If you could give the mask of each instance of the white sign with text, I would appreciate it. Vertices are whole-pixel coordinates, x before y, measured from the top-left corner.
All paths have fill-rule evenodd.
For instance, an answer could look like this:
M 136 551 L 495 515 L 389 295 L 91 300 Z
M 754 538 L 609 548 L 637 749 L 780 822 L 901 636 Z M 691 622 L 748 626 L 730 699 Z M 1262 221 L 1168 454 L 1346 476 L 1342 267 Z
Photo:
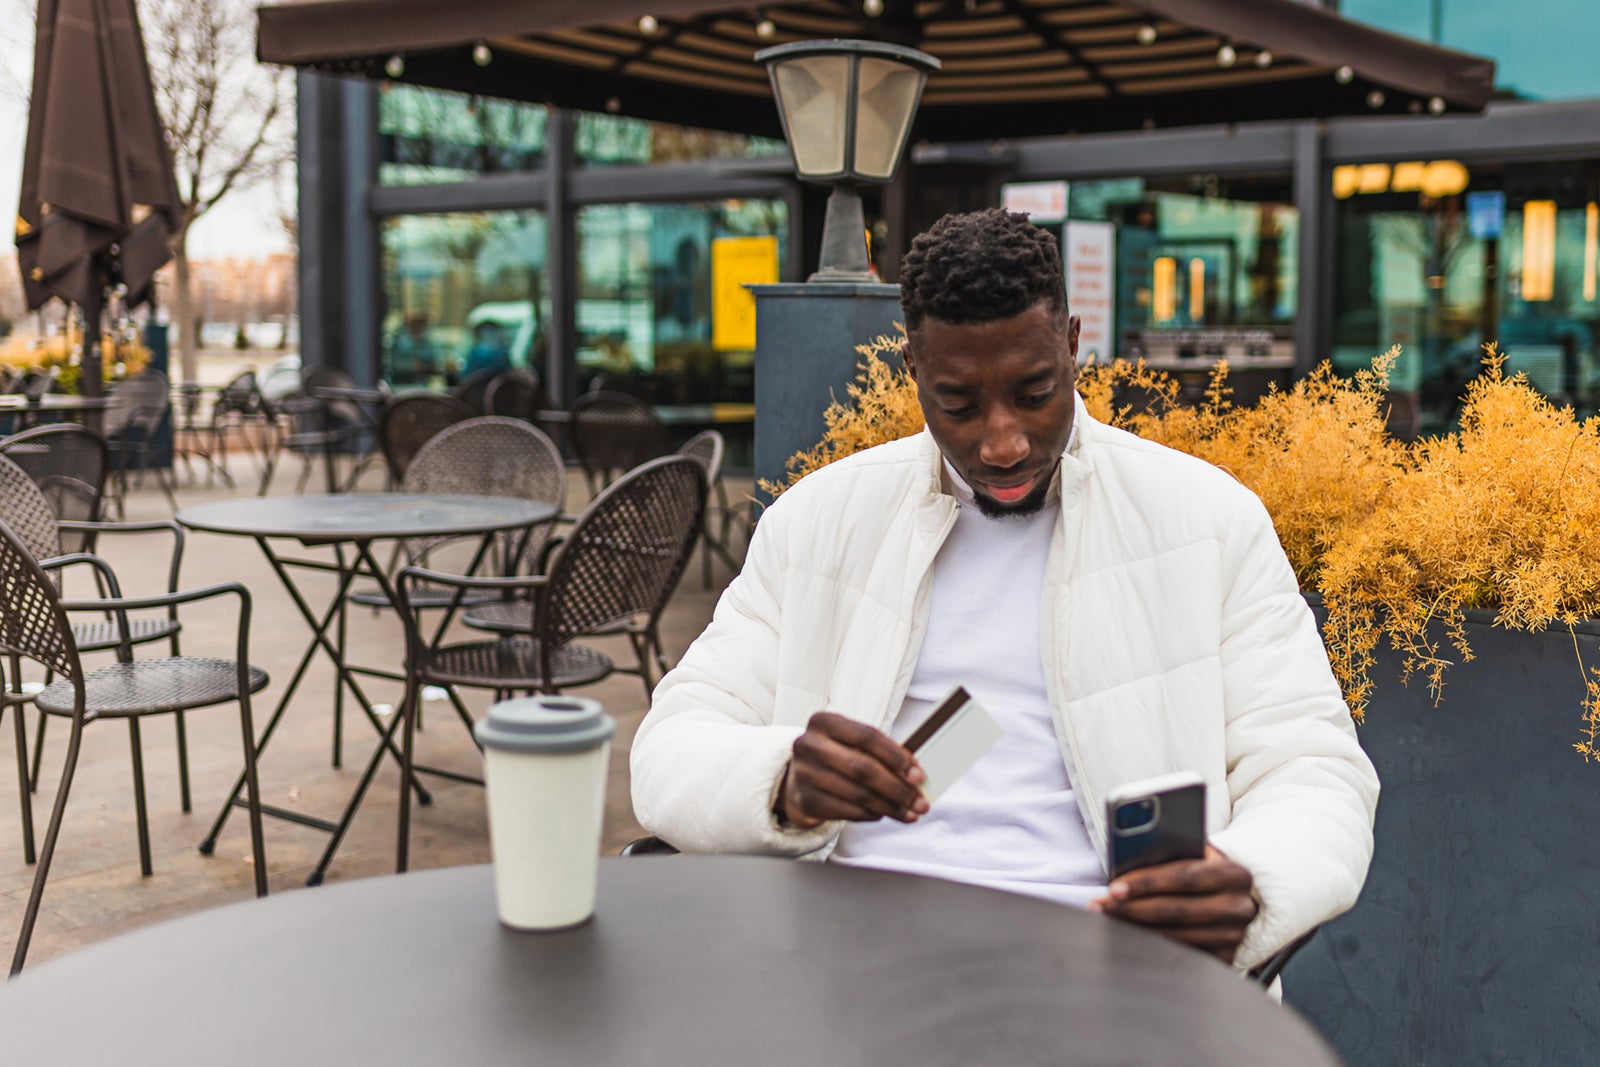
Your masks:
M 1082 323 L 1078 352 L 1079 364 L 1085 362 L 1092 353 L 1101 363 L 1115 356 L 1115 225 L 1107 222 L 1068 221 L 1064 227 L 1063 244 L 1069 310 L 1080 317 Z

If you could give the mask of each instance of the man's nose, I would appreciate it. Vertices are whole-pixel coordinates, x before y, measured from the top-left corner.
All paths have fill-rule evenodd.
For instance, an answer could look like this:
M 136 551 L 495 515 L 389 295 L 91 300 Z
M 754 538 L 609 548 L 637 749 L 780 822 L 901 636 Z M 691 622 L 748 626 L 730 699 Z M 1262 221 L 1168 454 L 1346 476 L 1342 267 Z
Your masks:
M 980 449 L 980 458 L 985 466 L 998 470 L 1005 470 L 1020 464 L 1027 458 L 1029 450 L 1028 440 L 1023 428 L 1012 411 L 998 410 L 990 414 L 985 424 Z

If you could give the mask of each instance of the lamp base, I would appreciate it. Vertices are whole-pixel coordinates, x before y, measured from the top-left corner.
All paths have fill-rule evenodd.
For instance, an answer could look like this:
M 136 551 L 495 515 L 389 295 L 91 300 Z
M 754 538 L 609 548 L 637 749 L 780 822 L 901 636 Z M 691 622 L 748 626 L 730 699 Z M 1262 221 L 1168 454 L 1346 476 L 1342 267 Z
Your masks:
M 864 215 L 861 198 L 852 186 L 834 185 L 827 202 L 819 265 L 819 269 L 808 277 L 808 282 L 873 282 L 878 280 L 872 271 L 866 243 Z

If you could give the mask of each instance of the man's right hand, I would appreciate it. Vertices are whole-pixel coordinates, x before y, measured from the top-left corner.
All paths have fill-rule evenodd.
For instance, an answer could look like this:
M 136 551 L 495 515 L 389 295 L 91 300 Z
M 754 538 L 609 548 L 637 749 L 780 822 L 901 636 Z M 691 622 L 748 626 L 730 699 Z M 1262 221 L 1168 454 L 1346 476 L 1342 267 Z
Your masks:
M 793 747 L 793 756 L 779 791 L 775 811 L 781 822 L 806 830 L 830 820 L 873 821 L 885 816 L 910 824 L 930 807 L 919 789 L 926 776 L 909 750 L 878 730 L 833 712 L 816 712 Z

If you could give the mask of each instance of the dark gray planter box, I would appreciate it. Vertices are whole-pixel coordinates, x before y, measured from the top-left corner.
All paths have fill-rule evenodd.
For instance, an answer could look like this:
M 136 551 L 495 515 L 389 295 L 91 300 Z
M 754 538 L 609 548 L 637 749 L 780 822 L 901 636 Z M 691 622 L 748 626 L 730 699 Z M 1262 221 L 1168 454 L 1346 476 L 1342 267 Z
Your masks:
M 1352 1067 L 1371 1065 L 1574 1064 L 1600 1062 L 1600 768 L 1577 755 L 1584 684 L 1572 636 L 1565 628 L 1534 634 L 1495 629 L 1480 621 L 1468 625 L 1474 660 L 1448 669 L 1443 704 L 1434 708 L 1424 678 L 1399 684 L 1399 656 L 1386 650 L 1378 654 L 1375 694 L 1359 735 L 1382 780 L 1374 863 L 1363 894 L 1352 911 L 1328 924 L 1284 972 L 1285 999 L 1317 1025 Z M 1576 641 L 1585 666 L 1600 666 L 1596 629 L 1588 623 Z

